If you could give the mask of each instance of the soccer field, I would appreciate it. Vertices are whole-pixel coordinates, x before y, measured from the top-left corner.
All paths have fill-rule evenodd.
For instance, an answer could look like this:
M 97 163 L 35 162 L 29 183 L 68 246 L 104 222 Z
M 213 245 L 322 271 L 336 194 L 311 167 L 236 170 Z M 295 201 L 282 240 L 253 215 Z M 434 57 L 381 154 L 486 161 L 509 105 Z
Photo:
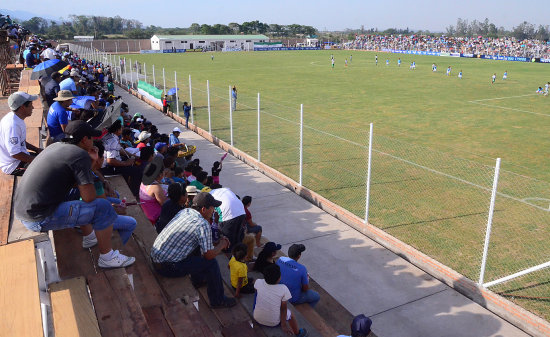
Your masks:
M 535 90 L 550 80 L 550 65 L 460 58 L 420 56 L 379 53 L 376 67 L 374 52 L 348 51 L 283 51 L 279 52 L 223 53 L 201 53 L 132 55 L 125 56 L 146 65 L 148 83 L 152 83 L 152 67 L 154 63 L 156 86 L 163 88 L 162 68 L 165 69 L 167 89 L 174 86 L 174 71 L 177 71 L 180 102 L 189 100 L 189 74 L 192 79 L 195 124 L 208 130 L 206 81 L 209 80 L 213 134 L 229 142 L 229 85 L 238 88 L 237 110 L 233 115 L 234 146 L 257 157 L 257 93 L 261 94 L 261 160 L 297 181 L 299 170 L 299 120 L 300 104 L 304 104 L 304 157 L 303 184 L 359 216 L 364 217 L 369 122 L 374 124 L 371 195 L 369 222 L 474 280 L 478 280 L 496 157 L 502 160 L 485 281 L 492 281 L 550 260 L 550 250 L 546 241 L 550 233 L 550 165 L 548 128 L 550 124 L 550 98 L 535 94 Z M 549 320 L 550 272 L 543 270 L 491 288 Z M 497 73 L 496 84 L 491 84 L 492 73 Z M 416 70 L 408 70 L 412 61 L 416 61 Z M 445 76 L 448 65 L 452 67 L 451 76 Z M 508 71 L 508 80 L 502 81 L 503 71 Z M 437 73 L 431 71 L 432 62 L 437 64 Z M 335 59 L 335 67 L 331 68 L 331 53 Z M 402 60 L 401 68 L 396 65 L 398 57 Z M 456 77 L 462 69 L 463 79 Z

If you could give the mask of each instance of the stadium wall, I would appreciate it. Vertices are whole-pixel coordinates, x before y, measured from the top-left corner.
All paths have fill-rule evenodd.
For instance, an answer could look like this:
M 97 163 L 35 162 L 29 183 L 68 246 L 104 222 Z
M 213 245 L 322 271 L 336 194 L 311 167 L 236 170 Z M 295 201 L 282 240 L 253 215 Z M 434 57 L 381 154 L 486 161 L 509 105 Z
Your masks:
M 189 123 L 190 129 L 217 146 L 302 197 L 331 215 L 359 231 L 374 241 L 428 273 L 472 300 L 506 320 L 527 333 L 536 336 L 550 336 L 550 323 L 501 296 L 483 287 L 447 266 L 442 264 L 405 243 L 372 225 L 366 223 L 360 218 L 318 194 L 302 186 L 297 182 L 240 150 L 212 135 L 207 131 Z M 151 101 L 134 90 L 129 90 L 132 94 L 158 110 L 162 112 L 162 106 Z M 185 124 L 185 119 L 169 112 L 168 116 L 180 123 Z
M 151 43 L 150 39 L 104 39 L 100 40 L 97 40 L 86 42 L 70 40 L 64 40 L 59 43 L 70 43 L 84 47 L 95 49 L 113 54 L 117 54 L 138 53 L 142 50 L 147 50 L 151 49 Z

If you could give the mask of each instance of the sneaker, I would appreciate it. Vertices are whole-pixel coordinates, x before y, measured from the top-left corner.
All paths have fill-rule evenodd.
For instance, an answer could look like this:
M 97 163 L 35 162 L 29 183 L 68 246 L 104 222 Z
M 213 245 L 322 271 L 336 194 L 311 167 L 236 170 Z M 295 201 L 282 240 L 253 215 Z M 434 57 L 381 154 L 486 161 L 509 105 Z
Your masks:
M 108 260 L 103 259 L 100 255 L 98 262 L 98 266 L 104 268 L 111 268 L 126 267 L 131 265 L 135 262 L 135 258 L 133 257 L 129 257 L 122 254 L 117 250 L 115 250 L 112 259 Z
M 82 247 L 85 249 L 86 249 L 96 246 L 98 242 L 97 237 L 93 236 L 95 237 L 91 238 L 83 237 Z
M 299 333 L 295 335 L 298 337 L 304 337 L 308 336 L 308 333 L 306 329 L 305 328 L 301 328 L 300 330 L 299 328 Z
M 218 308 L 229 308 L 235 306 L 237 303 L 235 298 L 229 298 L 224 296 L 224 297 L 223 301 L 219 304 L 215 305 L 211 305 L 211 308 L 217 309 Z

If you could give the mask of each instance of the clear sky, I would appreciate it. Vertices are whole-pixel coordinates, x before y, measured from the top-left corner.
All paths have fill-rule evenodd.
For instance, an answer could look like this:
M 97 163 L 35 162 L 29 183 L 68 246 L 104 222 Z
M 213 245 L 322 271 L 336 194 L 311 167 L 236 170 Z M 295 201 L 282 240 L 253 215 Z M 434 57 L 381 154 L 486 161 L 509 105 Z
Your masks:
M 321 30 L 343 30 L 347 28 L 355 29 L 359 27 L 384 29 L 395 28 L 427 29 L 433 31 L 444 31 L 449 24 L 455 24 L 457 18 L 482 20 L 486 17 L 495 24 L 509 29 L 524 21 L 536 24 L 550 25 L 550 6 L 544 1 L 540 2 L 509 0 L 408 0 L 345 0 L 341 1 L 313 0 L 199 0 L 192 1 L 176 0 L 133 0 L 100 0 L 76 1 L 26 0 L 24 1 L 4 1 L 1 7 L 11 10 L 23 10 L 49 17 L 66 18 L 71 14 L 81 14 L 107 16 L 119 15 L 124 18 L 137 19 L 145 25 L 155 25 L 165 27 L 188 27 L 191 23 L 208 24 L 238 22 L 257 20 L 267 23 L 309 25 Z

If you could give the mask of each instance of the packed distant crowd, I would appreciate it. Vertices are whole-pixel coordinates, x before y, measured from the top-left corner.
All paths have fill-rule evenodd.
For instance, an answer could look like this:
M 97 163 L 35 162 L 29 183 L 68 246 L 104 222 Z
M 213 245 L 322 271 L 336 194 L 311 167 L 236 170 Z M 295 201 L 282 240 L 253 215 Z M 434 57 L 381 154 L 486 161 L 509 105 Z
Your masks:
M 518 40 L 512 37 L 495 38 L 481 37 L 455 37 L 419 35 L 397 35 L 393 36 L 373 35 L 358 35 L 355 39 L 344 44 L 345 49 L 383 50 L 381 49 L 408 50 L 436 52 L 463 53 L 483 55 L 494 55 L 520 57 L 550 58 L 550 44 L 545 41 L 533 40 Z

